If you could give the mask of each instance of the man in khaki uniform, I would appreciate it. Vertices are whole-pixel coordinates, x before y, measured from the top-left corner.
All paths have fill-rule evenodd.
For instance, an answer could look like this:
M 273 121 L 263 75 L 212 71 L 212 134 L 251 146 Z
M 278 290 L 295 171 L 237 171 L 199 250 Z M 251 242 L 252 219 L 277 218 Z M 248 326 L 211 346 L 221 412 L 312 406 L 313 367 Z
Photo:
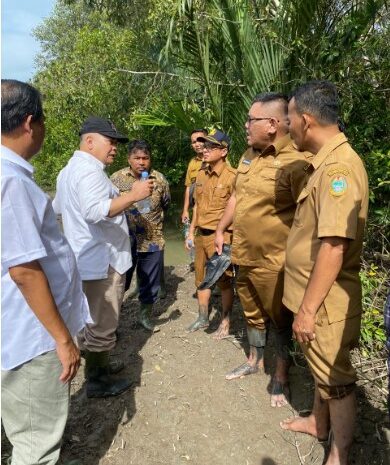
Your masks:
M 189 248 L 189 241 L 195 242 L 195 283 L 197 288 L 205 278 L 205 271 L 206 261 L 212 257 L 215 252 L 215 231 L 230 197 L 232 193 L 236 172 L 226 161 L 231 139 L 221 131 L 215 130 L 208 135 L 197 139 L 204 144 L 203 153 L 204 159 L 208 164 L 207 168 L 198 172 L 196 179 L 194 213 L 185 247 Z M 231 266 L 216 283 L 221 290 L 222 306 L 222 318 L 221 323 L 214 337 L 220 339 L 229 334 L 230 315 L 234 297 L 231 279 L 232 271 Z M 199 309 L 199 315 L 197 319 L 187 330 L 191 332 L 208 327 L 209 323 L 208 307 L 212 289 L 197 290 Z M 232 231 L 230 227 L 223 235 L 222 242 L 230 246 L 232 239 Z M 194 240 L 195 227 L 197 234 Z
M 237 290 L 246 318 L 248 339 L 250 347 L 249 357 L 247 361 L 227 374 L 226 379 L 230 380 L 254 373 L 263 368 L 263 355 L 266 342 L 267 329 L 271 323 L 275 331 L 275 339 L 277 350 L 277 362 L 271 388 L 271 405 L 279 407 L 287 403 L 288 389 L 289 347 L 291 340 L 291 327 L 292 319 L 287 309 L 282 305 L 283 285 L 283 275 L 286 241 L 293 219 L 297 200 L 306 180 L 305 168 L 309 167 L 308 160 L 310 154 L 298 152 L 294 146 L 288 134 L 287 113 L 287 99 L 284 95 L 276 93 L 264 93 L 255 98 L 249 111 L 246 127 L 249 148 L 244 154 L 238 166 L 235 191 L 230 200 L 216 233 L 216 249 L 220 253 L 224 230 L 233 222 L 233 231 L 232 262 L 240 266 L 237 281 Z
M 366 171 L 360 158 L 353 150 L 338 126 L 338 112 L 339 102 L 335 85 L 325 81 L 312 81 L 298 88 L 289 104 L 290 132 L 299 149 L 310 151 L 315 154 L 309 170 L 311 174 L 307 184 L 299 196 L 297 209 L 287 245 L 284 298 L 283 302 L 294 314 L 293 332 L 305 355 L 315 380 L 316 386 L 313 411 L 310 417 L 289 419 L 280 424 L 283 429 L 308 433 L 320 438 L 325 438 L 331 428 L 333 435 L 331 450 L 325 465 L 346 465 L 353 434 L 356 412 L 354 391 L 356 376 L 348 351 L 358 343 L 361 317 L 361 286 L 359 278 L 360 257 L 368 205 L 368 184 Z
M 191 190 L 194 185 L 196 177 L 203 164 L 203 143 L 197 139 L 201 137 L 207 136 L 208 133 L 206 129 L 194 129 L 191 133 L 190 137 L 191 139 L 191 146 L 194 152 L 195 152 L 195 156 L 189 162 L 186 174 L 185 183 L 185 189 L 184 202 L 183 209 L 181 217 L 182 223 L 189 223 L 189 212 L 190 206 Z

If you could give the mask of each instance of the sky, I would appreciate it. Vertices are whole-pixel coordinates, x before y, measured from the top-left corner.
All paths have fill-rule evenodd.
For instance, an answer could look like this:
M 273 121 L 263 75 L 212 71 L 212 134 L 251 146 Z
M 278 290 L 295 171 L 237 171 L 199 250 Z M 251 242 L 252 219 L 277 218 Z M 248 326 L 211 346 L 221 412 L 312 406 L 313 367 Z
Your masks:
M 32 78 L 35 72 L 34 63 L 34 58 L 39 51 L 39 45 L 32 36 L 33 29 L 40 24 L 45 17 L 49 16 L 56 2 L 55 0 L 1 0 L 1 77 L 16 79 L 23 81 L 27 81 Z

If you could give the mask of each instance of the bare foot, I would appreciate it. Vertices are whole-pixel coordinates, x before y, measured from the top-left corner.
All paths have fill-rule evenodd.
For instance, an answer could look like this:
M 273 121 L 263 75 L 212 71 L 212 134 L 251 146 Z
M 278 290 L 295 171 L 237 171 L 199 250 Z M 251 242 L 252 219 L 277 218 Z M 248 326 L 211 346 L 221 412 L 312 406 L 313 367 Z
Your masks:
M 227 337 L 229 334 L 229 330 L 230 324 L 229 318 L 223 318 L 218 328 L 213 335 L 213 338 L 217 340 L 220 340 Z
M 280 380 L 273 379 L 272 383 L 271 394 L 271 407 L 281 407 L 287 405 L 289 402 L 290 393 L 288 381 L 283 382 L 279 381 Z
M 225 380 L 230 380 L 244 377 L 258 372 L 259 370 L 262 374 L 264 371 L 263 364 L 262 360 L 256 364 L 251 364 L 249 359 L 248 361 L 229 372 L 225 375 Z
M 285 430 L 304 433 L 309 434 L 315 437 L 320 441 L 323 441 L 327 439 L 328 431 L 324 429 L 323 430 L 317 426 L 315 418 L 313 414 L 312 414 L 307 417 L 296 417 L 284 420 L 285 421 L 280 422 L 280 427 Z

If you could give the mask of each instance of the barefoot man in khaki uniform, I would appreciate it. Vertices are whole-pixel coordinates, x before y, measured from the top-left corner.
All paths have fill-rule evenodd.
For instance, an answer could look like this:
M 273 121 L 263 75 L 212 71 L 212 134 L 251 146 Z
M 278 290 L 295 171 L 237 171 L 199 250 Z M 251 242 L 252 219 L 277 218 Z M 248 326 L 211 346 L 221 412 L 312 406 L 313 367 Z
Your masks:
M 230 143 L 228 135 L 219 130 L 214 130 L 207 136 L 199 137 L 198 141 L 204 144 L 203 151 L 204 159 L 208 165 L 206 169 L 199 171 L 196 179 L 194 212 L 189 234 L 186 240 L 186 247 L 189 248 L 188 240 L 195 244 L 195 283 L 197 288 L 205 278 L 206 270 L 206 262 L 215 254 L 215 230 L 222 216 L 227 203 L 233 190 L 236 172 L 226 161 Z M 221 323 L 214 336 L 217 339 L 221 339 L 229 335 L 230 319 L 234 296 L 232 282 L 232 266 L 218 279 L 217 284 L 221 290 L 222 310 Z M 197 294 L 199 309 L 199 316 L 188 329 L 190 333 L 209 326 L 209 303 L 211 295 L 211 289 L 198 289 Z M 222 242 L 230 246 L 232 238 L 232 231 L 230 227 L 225 233 Z
M 287 243 L 284 296 L 283 302 L 294 314 L 293 332 L 305 355 L 316 383 L 314 406 L 310 416 L 293 418 L 280 423 L 283 429 L 308 433 L 321 439 L 326 438 L 331 428 L 333 435 L 330 453 L 325 465 L 348 465 L 348 451 L 352 442 L 356 412 L 354 391 L 356 379 L 355 371 L 351 363 L 349 352 L 358 343 L 361 318 L 361 286 L 359 278 L 360 258 L 368 204 L 368 185 L 366 172 L 362 162 L 338 127 L 338 111 L 339 103 L 335 85 L 325 81 L 312 81 L 298 88 L 289 104 L 290 133 L 298 147 L 303 150 L 309 150 L 314 154 L 309 171 L 311 175 L 299 198 L 293 225 Z
M 239 297 L 245 314 L 250 351 L 248 360 L 225 376 L 228 380 L 252 374 L 263 368 L 263 354 L 266 343 L 267 329 L 271 324 L 274 329 L 277 351 L 276 369 L 271 388 L 271 406 L 280 407 L 287 403 L 288 391 L 289 345 L 291 341 L 292 316 L 282 304 L 283 288 L 283 272 L 287 237 L 292 223 L 296 207 L 296 202 L 307 178 L 305 169 L 309 166 L 308 160 L 312 154 L 299 152 L 293 145 L 288 132 L 287 108 L 288 102 L 284 95 L 276 93 L 265 93 L 257 96 L 252 103 L 245 126 L 249 148 L 244 154 L 238 166 L 234 193 L 231 197 L 216 232 L 216 249 L 221 253 L 224 232 L 233 222 L 232 262 L 240 266 L 236 284 Z

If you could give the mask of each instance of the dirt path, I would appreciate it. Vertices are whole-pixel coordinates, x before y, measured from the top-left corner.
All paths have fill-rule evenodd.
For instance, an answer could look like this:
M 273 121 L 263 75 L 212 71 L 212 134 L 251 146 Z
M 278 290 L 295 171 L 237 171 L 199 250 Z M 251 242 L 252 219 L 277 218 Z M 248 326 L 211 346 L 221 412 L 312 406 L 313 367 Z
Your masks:
M 312 381 L 305 367 L 295 366 L 291 369 L 292 408 L 271 409 L 267 389 L 270 379 L 269 375 L 253 375 L 244 379 L 227 382 L 224 378 L 225 372 L 243 362 L 243 349 L 231 339 L 217 342 L 206 332 L 187 334 L 184 330 L 196 316 L 197 302 L 192 296 L 194 291 L 193 276 L 185 265 L 167 268 L 168 297 L 158 305 L 160 331 L 151 336 L 134 324 L 138 307 L 137 300 L 127 301 L 123 311 L 120 329 L 120 339 L 115 353 L 129 364 L 124 373 L 133 380 L 133 387 L 129 392 L 117 398 L 95 400 L 85 398 L 83 368 L 72 385 L 72 403 L 63 450 L 63 461 L 78 458 L 86 465 L 108 464 L 121 465 L 174 465 L 184 464 L 207 465 L 271 465 L 322 464 L 325 446 L 307 436 L 281 431 L 279 421 L 291 415 L 294 410 L 305 410 L 311 407 L 313 388 Z M 383 398 L 376 403 L 367 399 L 365 392 L 359 389 L 360 421 L 353 453 L 353 464 L 363 465 L 388 464 L 389 446 L 385 438 Z M 243 322 L 236 302 L 233 330 L 242 335 Z M 268 365 L 272 367 L 272 350 L 268 355 Z

